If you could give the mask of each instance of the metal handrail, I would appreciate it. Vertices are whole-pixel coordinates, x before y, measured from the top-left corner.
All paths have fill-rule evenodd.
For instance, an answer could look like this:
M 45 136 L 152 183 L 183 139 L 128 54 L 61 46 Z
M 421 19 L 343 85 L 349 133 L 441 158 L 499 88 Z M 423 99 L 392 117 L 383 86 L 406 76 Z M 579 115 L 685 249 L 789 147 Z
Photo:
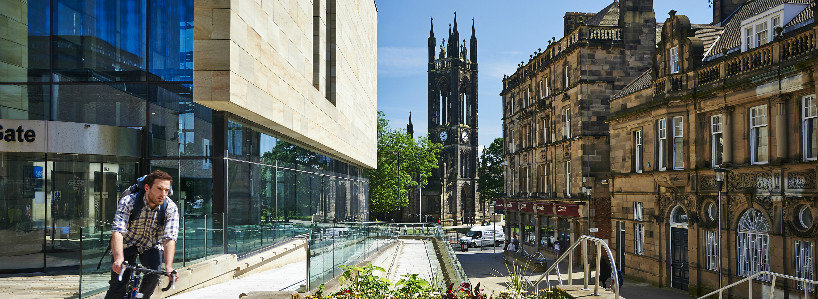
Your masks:
M 613 277 L 612 286 L 616 299 L 620 299 L 619 292 L 619 279 L 615 261 L 614 261 L 612 252 L 604 240 L 586 235 L 583 235 L 577 240 L 558 258 L 554 262 L 532 285 L 535 289 L 536 294 L 539 295 L 539 288 L 537 287 L 543 279 L 547 277 L 556 268 L 559 282 L 562 286 L 562 279 L 559 273 L 559 263 L 567 257 L 569 261 L 568 279 L 569 285 L 573 285 L 572 275 L 573 273 L 573 251 L 577 246 L 582 245 L 584 273 L 584 289 L 588 290 L 588 281 L 590 274 L 590 269 L 588 261 L 588 242 L 590 241 L 596 244 L 596 258 L 597 272 L 594 286 L 593 295 L 598 296 L 598 292 L 600 280 L 599 273 L 599 268 L 601 256 L 601 250 L 604 246 L 611 263 Z M 547 283 L 550 289 L 550 280 L 546 280 Z
M 722 298 L 723 292 L 727 289 L 735 286 L 746 281 L 748 283 L 749 299 L 753 299 L 752 284 L 753 280 L 758 277 L 764 275 L 768 275 L 772 276 L 771 285 L 769 289 L 769 298 L 774 298 L 774 294 L 776 282 L 776 278 L 779 277 L 804 283 L 804 298 L 808 298 L 809 289 L 807 284 L 818 285 L 818 281 L 811 280 L 767 271 L 759 271 L 745 278 L 716 290 L 703 296 L 696 298 L 699 299 L 703 299 L 718 293 L 720 299 Z

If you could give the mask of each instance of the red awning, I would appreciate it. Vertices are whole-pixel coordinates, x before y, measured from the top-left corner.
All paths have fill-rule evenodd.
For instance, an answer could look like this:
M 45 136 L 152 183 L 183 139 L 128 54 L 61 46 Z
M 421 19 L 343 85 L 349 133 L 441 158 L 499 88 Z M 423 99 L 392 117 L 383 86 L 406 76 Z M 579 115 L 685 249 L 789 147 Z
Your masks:
M 553 203 L 534 203 L 534 208 L 537 214 L 546 215 L 553 215 L 554 213 L 553 207 L 554 207 Z
M 535 211 L 534 207 L 534 203 L 530 202 L 519 202 L 519 210 L 523 212 L 534 213 Z
M 568 204 L 556 204 L 555 210 L 557 215 L 565 216 L 580 217 L 579 211 L 579 207 L 578 205 Z
M 504 200 L 499 199 L 495 201 L 494 209 L 497 210 L 503 210 L 504 208 Z

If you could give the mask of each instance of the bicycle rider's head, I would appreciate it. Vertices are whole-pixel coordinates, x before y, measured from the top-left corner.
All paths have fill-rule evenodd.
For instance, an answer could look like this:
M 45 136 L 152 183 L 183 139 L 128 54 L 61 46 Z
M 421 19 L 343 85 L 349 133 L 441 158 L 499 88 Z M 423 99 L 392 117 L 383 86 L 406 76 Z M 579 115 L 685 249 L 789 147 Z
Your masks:
M 170 191 L 172 181 L 172 177 L 166 172 L 160 170 L 156 170 L 145 177 L 145 186 L 144 186 L 149 205 L 154 206 L 162 204 Z

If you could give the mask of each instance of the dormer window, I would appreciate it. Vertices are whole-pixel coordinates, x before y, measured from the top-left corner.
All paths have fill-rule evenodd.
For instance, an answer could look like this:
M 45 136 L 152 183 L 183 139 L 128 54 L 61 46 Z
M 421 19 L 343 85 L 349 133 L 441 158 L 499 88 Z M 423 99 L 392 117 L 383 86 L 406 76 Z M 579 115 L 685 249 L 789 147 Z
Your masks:
M 679 47 L 677 46 L 670 49 L 670 73 L 673 74 L 678 73 L 680 70 L 679 53 Z
M 742 21 L 740 25 L 741 31 L 741 40 L 742 42 L 741 49 L 745 51 L 765 45 L 774 39 L 775 35 L 775 29 L 791 21 L 805 9 L 809 5 L 800 3 L 784 3 L 768 9 Z

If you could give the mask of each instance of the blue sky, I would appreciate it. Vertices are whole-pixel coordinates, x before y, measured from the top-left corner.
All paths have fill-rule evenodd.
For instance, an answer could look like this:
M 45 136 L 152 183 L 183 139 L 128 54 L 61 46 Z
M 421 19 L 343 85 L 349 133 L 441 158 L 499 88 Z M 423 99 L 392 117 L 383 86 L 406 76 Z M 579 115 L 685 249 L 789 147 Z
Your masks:
M 430 17 L 434 18 L 437 43 L 447 36 L 448 26 L 453 20 L 453 12 L 457 11 L 460 39 L 470 39 L 472 18 L 475 19 L 476 36 L 478 40 L 479 86 L 478 94 L 479 106 L 479 143 L 485 146 L 498 137 L 502 137 L 502 130 L 500 96 L 503 74 L 512 74 L 518 64 L 539 48 L 546 48 L 548 39 L 555 37 L 559 40 L 563 35 L 563 17 L 566 12 L 598 12 L 614 0 L 541 1 L 521 0 L 516 1 L 476 0 L 385 0 L 376 2 L 378 11 L 378 110 L 383 111 L 393 128 L 405 128 L 411 111 L 416 136 L 427 133 L 427 40 L 430 28 Z M 689 17 L 692 23 L 704 24 L 712 22 L 712 12 L 707 0 L 676 1 L 654 0 L 654 9 L 658 22 L 663 22 L 671 9 Z

